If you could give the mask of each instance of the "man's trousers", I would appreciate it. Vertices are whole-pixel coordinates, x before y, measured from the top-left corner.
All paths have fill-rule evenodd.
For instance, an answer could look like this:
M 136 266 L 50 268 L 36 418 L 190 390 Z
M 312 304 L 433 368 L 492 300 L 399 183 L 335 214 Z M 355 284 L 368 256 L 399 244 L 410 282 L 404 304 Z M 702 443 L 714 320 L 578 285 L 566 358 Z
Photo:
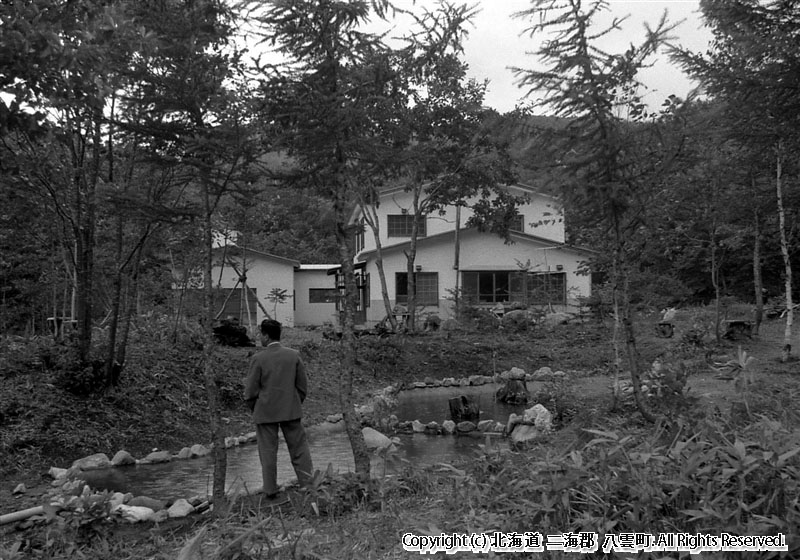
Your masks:
M 277 476 L 278 429 L 280 427 L 286 441 L 292 464 L 300 486 L 304 487 L 309 483 L 313 470 L 313 466 L 306 433 L 300 419 L 274 423 L 266 423 L 256 424 L 257 440 L 260 460 L 262 468 L 263 485 L 265 494 L 270 495 L 278 493 Z

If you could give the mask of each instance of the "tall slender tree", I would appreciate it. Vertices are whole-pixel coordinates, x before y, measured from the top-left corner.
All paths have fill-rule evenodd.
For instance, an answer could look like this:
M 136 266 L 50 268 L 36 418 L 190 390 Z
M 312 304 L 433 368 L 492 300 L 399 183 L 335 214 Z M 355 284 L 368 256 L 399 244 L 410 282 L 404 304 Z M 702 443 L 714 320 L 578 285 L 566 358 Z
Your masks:
M 611 262 L 613 291 L 624 336 L 627 360 L 631 375 L 635 401 L 642 415 L 651 422 L 655 418 L 646 405 L 641 392 L 640 367 L 630 301 L 631 257 L 632 235 L 640 224 L 636 209 L 643 185 L 655 176 L 665 158 L 655 158 L 650 167 L 637 157 L 637 151 L 630 141 L 632 125 L 622 117 L 641 119 L 643 105 L 637 93 L 637 73 L 665 39 L 669 29 L 664 15 L 655 29 L 648 29 L 647 36 L 639 46 L 631 45 L 623 54 L 610 54 L 596 45 L 597 39 L 619 28 L 619 20 L 615 19 L 607 29 L 597 31 L 592 26 L 595 17 L 609 6 L 606 1 L 594 0 L 585 7 L 583 0 L 540 0 L 532 2 L 532 7 L 516 15 L 531 22 L 528 32 L 533 39 L 549 33 L 535 53 L 546 67 L 541 70 L 515 69 L 520 85 L 531 94 L 542 94 L 540 105 L 552 109 L 557 116 L 571 119 L 559 134 L 561 141 L 554 144 L 554 157 L 561 162 L 565 175 L 565 194 L 573 204 L 593 209 L 610 236 L 612 256 Z
M 280 0 L 264 6 L 256 2 L 243 2 L 263 28 L 264 35 L 288 61 L 279 68 L 264 68 L 263 93 L 267 108 L 264 119 L 276 150 L 285 150 L 295 165 L 294 173 L 283 175 L 288 184 L 310 186 L 329 201 L 334 213 L 334 234 L 337 242 L 343 291 L 340 316 L 343 335 L 340 374 L 340 404 L 353 451 L 357 473 L 369 474 L 370 464 L 353 401 L 353 379 L 356 365 L 355 314 L 359 295 L 354 266 L 354 237 L 359 226 L 350 222 L 353 207 L 364 184 L 363 179 L 382 157 L 391 153 L 394 139 L 387 131 L 398 130 L 387 125 L 392 119 L 392 108 L 405 107 L 410 68 L 396 60 L 412 60 L 422 52 L 431 59 L 450 51 L 460 38 L 460 16 L 466 9 L 443 4 L 438 18 L 425 16 L 418 21 L 423 26 L 398 48 L 387 47 L 382 37 L 361 30 L 370 18 L 382 19 L 396 10 L 388 0 L 321 0 Z

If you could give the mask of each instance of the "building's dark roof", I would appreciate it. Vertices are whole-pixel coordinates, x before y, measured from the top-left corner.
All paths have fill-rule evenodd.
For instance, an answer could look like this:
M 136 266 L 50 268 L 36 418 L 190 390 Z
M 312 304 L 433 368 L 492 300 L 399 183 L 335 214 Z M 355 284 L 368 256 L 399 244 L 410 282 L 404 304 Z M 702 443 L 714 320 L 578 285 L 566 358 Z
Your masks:
M 569 251 L 584 255 L 596 254 L 596 251 L 587 248 L 579 247 L 545 238 L 521 232 L 510 232 L 510 238 L 524 242 L 533 243 Z M 455 230 L 449 231 L 418 238 L 417 242 L 418 246 L 427 242 L 447 239 L 449 237 L 455 238 Z M 382 248 L 383 253 L 407 248 L 411 240 L 383 247 Z M 361 259 L 367 258 L 375 253 L 377 249 L 373 249 L 368 251 L 363 251 L 356 256 Z M 474 228 L 462 228 L 461 234 L 482 233 Z M 486 235 L 494 235 L 496 234 L 484 233 Z

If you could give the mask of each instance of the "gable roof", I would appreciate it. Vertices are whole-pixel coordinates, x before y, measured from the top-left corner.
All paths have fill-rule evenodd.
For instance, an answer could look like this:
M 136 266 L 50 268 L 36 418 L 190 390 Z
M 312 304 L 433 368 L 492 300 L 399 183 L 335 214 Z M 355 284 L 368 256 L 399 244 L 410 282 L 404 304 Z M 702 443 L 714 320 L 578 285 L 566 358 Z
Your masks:
M 510 232 L 509 236 L 513 241 L 537 245 L 541 248 L 550 248 L 559 249 L 572 252 L 584 256 L 597 254 L 597 251 L 592 250 L 563 243 L 559 243 L 549 239 L 521 232 Z M 455 242 L 455 230 L 440 233 L 429 236 L 418 238 L 417 243 L 418 248 L 427 244 L 440 241 L 447 241 L 452 238 L 451 242 Z M 410 244 L 410 240 L 381 248 L 383 253 L 387 253 L 406 249 Z M 460 231 L 461 235 L 493 235 L 499 239 L 497 235 L 486 232 L 479 232 L 477 228 L 474 227 L 470 228 L 462 228 Z M 377 249 L 362 252 L 357 255 L 360 260 L 368 259 L 376 253 Z

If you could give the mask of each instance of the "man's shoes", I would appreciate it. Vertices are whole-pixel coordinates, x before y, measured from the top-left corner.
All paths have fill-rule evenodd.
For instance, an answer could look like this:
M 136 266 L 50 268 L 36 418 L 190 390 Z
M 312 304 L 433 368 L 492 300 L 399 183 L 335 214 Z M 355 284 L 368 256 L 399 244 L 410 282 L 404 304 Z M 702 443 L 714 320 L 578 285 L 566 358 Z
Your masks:
M 264 502 L 266 505 L 275 506 L 281 505 L 289 502 L 289 498 L 287 497 L 285 493 L 279 491 L 275 493 L 270 494 L 266 494 Z

